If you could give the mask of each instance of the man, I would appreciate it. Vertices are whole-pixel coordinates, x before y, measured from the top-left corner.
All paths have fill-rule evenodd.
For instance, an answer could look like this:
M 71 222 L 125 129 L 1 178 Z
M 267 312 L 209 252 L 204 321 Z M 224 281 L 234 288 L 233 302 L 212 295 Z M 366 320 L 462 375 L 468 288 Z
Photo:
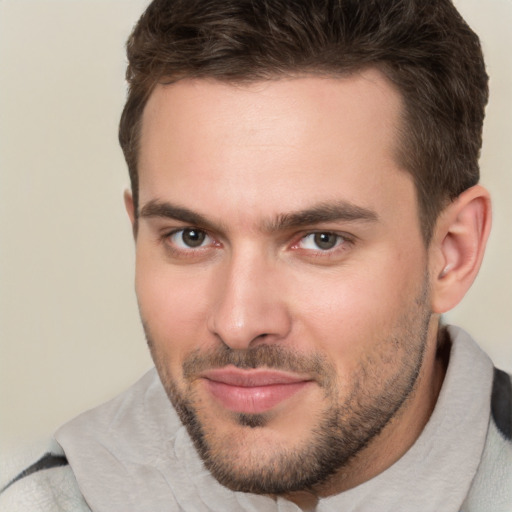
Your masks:
M 490 198 L 478 182 L 478 157 L 488 82 L 478 40 L 448 0 L 315 1 L 253 0 L 155 0 L 143 15 L 128 43 L 130 91 L 120 124 L 120 141 L 128 164 L 132 187 L 125 200 L 136 243 L 136 289 L 143 325 L 156 368 L 120 397 L 75 419 L 58 431 L 52 451 L 13 480 L 3 492 L 4 511 L 30 502 L 50 510 L 130 511 L 205 510 L 511 511 L 512 507 L 512 388 L 509 376 L 495 368 L 464 330 L 441 326 L 441 315 L 460 302 L 478 272 L 490 227 Z

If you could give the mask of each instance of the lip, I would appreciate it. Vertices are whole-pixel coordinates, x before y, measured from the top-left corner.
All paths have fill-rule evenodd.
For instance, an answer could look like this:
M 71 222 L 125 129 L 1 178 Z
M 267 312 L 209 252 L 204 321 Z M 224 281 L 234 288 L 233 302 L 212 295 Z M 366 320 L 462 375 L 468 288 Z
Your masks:
M 203 380 L 208 391 L 224 408 L 239 413 L 254 414 L 267 412 L 311 384 L 312 380 L 306 377 L 285 372 L 265 369 L 243 370 L 233 367 L 227 367 L 206 371 L 200 375 Z

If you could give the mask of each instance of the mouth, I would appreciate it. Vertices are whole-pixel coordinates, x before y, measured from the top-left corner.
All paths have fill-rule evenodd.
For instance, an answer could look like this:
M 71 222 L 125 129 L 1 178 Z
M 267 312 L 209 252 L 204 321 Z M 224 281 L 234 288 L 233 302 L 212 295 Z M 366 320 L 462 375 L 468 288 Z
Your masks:
M 225 408 L 233 412 L 249 414 L 255 414 L 267 412 L 293 396 L 312 384 L 312 379 L 276 370 L 260 369 L 242 370 L 233 366 L 229 366 L 224 368 L 205 371 L 200 376 L 204 382 L 207 390 L 211 396 Z

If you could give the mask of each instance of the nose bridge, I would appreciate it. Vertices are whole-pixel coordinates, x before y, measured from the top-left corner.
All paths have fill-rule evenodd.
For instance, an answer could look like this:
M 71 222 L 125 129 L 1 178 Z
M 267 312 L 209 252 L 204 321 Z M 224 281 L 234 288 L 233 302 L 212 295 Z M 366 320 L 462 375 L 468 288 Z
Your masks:
M 278 270 L 274 261 L 258 249 L 249 245 L 232 251 L 229 257 L 223 262 L 223 266 L 217 277 L 218 283 L 217 292 L 210 320 L 210 329 L 227 345 L 235 349 L 244 349 L 260 340 L 264 339 L 269 342 L 285 336 L 290 328 L 290 320 L 283 294 L 283 290 L 279 290 L 277 275 Z

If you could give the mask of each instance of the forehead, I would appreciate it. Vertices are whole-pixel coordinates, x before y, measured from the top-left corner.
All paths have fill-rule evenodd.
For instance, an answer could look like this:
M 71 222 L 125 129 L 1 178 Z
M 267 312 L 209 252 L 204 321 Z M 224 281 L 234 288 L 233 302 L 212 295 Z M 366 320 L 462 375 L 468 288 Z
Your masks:
M 412 179 L 399 168 L 395 154 L 402 107 L 400 95 L 378 71 L 368 71 L 341 78 L 306 77 L 259 82 L 248 85 L 234 85 L 211 80 L 183 80 L 173 84 L 158 86 L 150 98 L 143 114 L 139 161 L 140 185 L 140 204 L 156 199 L 177 202 L 185 206 L 205 209 L 216 204 L 225 215 L 242 211 L 270 215 L 330 200 L 342 200 L 373 209 L 396 201 L 396 195 L 411 194 Z

